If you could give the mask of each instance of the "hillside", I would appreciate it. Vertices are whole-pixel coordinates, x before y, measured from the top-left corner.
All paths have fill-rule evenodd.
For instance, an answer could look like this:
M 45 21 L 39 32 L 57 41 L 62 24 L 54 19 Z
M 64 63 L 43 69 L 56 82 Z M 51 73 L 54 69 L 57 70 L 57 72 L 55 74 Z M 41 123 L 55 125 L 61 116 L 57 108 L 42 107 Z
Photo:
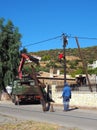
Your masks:
M 97 59 L 97 46 L 92 46 L 94 47 L 81 48 L 81 51 L 83 55 L 87 62 L 88 61 L 89 62 Z M 58 54 L 59 52 L 63 52 L 63 50 L 62 49 L 57 49 L 53 50 L 49 50 L 41 51 L 35 53 L 33 53 L 42 57 L 48 55 L 52 58 L 50 59 L 56 59 L 57 56 L 58 58 Z M 73 48 L 68 48 L 70 49 L 66 49 L 66 56 L 73 56 L 78 57 L 79 55 L 79 53 L 77 48 L 71 49 Z
M 63 50 L 61 49 L 56 49 L 54 50 L 48 50 L 36 52 L 34 54 L 41 57 L 42 58 L 40 63 L 41 65 L 41 67 L 45 68 L 47 71 L 47 67 L 49 69 L 51 66 L 55 68 L 56 69 L 60 69 L 62 73 L 64 71 L 63 67 L 63 63 L 60 63 L 58 59 L 58 53 L 63 53 Z M 79 52 L 77 48 L 71 49 L 73 48 L 68 48 L 70 49 L 66 49 L 66 59 L 67 73 L 72 73 L 77 69 L 82 68 L 82 61 L 81 61 Z M 81 53 L 83 57 L 85 62 L 87 63 L 85 64 L 92 63 L 93 63 L 93 61 L 97 60 L 97 46 L 92 46 L 94 47 L 81 48 Z M 29 53 L 32 54 L 33 54 L 33 52 Z

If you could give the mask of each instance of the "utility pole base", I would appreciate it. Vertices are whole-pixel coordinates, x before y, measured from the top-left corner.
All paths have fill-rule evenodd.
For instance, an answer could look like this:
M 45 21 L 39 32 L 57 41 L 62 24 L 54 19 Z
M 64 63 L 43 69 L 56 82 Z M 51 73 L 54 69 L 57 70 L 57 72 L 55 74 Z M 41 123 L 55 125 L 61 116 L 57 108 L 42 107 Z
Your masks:
M 50 112 L 55 112 L 53 106 L 53 104 L 51 104 L 50 108 Z

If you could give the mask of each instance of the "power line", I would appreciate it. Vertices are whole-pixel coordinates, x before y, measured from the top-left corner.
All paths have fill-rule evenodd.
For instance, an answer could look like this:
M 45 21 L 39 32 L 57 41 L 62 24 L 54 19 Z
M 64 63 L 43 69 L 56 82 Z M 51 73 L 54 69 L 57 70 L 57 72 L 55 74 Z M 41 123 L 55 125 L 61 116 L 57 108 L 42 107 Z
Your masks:
M 91 40 L 97 40 L 97 38 L 84 37 L 82 37 L 76 36 L 78 39 L 82 39 Z M 75 38 L 75 36 L 70 36 L 67 37 Z
M 57 39 L 61 37 L 62 37 L 63 33 L 61 36 L 55 36 L 57 37 L 50 38 L 46 40 L 41 41 L 32 43 L 30 44 L 24 45 L 26 46 L 22 46 L 20 47 L 25 47 L 23 48 L 30 46 L 42 43 L 46 42 Z M 79 39 L 92 40 L 97 40 L 97 38 L 84 37 L 75 36 L 78 38 Z M 70 38 L 74 38 L 76 37 L 71 35 L 67 35 L 65 32 L 66 37 Z
M 26 47 L 31 46 L 37 44 L 43 43 L 46 42 L 57 39 L 63 36 L 55 36 L 57 37 L 46 39 L 48 40 L 45 40 L 33 43 L 23 46 L 20 47 Z

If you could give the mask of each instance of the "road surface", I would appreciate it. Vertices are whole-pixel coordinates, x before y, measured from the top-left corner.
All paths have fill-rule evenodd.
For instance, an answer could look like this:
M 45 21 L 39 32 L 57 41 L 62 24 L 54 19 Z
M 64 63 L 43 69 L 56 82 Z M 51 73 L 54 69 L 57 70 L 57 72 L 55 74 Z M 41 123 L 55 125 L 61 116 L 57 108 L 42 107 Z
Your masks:
M 41 105 L 23 105 L 15 106 L 13 103 L 9 102 L 5 103 L 7 102 L 0 102 L 0 114 L 2 117 L 2 118 L 0 117 L 0 123 L 1 123 L 5 120 L 5 116 L 7 119 L 9 115 L 10 116 L 14 118 L 17 118 L 21 120 L 31 120 L 43 122 L 46 122 L 61 125 L 59 126 L 71 127 L 75 127 L 79 128 L 83 130 L 97 130 L 97 110 L 89 110 L 75 109 L 71 109 L 71 110 L 67 112 L 63 112 L 63 107 L 54 107 L 55 112 L 43 112 L 42 109 Z M 4 118 L 3 116 L 4 114 Z

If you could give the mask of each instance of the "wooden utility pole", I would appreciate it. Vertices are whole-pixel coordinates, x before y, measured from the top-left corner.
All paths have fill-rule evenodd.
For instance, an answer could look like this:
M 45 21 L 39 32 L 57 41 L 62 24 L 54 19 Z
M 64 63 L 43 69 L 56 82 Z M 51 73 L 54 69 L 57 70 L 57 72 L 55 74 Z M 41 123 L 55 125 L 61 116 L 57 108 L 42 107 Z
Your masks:
M 64 63 L 64 85 L 66 82 L 66 50 L 67 40 L 67 36 L 64 35 L 66 34 L 62 34 L 63 38 L 63 51 L 64 59 L 63 57 L 64 61 L 63 60 Z
M 40 82 L 39 81 L 36 75 L 36 73 L 34 68 L 31 64 L 32 70 L 32 75 L 30 75 L 32 78 L 33 80 L 34 78 L 35 84 L 37 87 L 39 94 L 41 98 L 41 102 L 43 111 L 47 111 L 46 107 L 46 103 L 42 90 L 44 86 L 45 85 Z M 39 85 L 40 83 L 41 85 L 42 86 Z
M 75 38 L 78 48 L 81 60 L 82 60 L 83 67 L 85 74 L 86 72 L 86 77 L 88 81 L 90 91 L 93 92 L 91 86 L 90 81 L 88 76 L 87 69 L 86 65 L 81 52 L 80 46 L 78 40 L 78 38 L 76 36 Z

